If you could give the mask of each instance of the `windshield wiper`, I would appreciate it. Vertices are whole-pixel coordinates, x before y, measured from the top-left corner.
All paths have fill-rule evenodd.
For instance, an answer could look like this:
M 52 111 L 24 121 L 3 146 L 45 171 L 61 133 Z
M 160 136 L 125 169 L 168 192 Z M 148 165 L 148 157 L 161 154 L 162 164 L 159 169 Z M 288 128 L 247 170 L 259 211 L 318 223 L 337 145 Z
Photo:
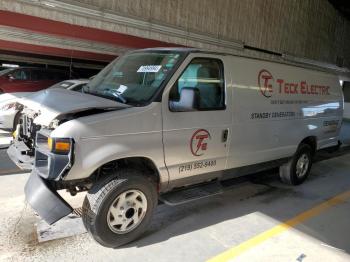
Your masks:
M 104 88 L 103 93 L 107 95 L 110 94 L 114 97 L 118 99 L 121 102 L 125 104 L 127 104 L 127 100 L 116 90 L 115 89 L 111 89 L 107 88 L 109 89 L 105 89 Z
M 119 102 L 114 100 L 116 99 L 112 99 L 115 97 L 112 96 L 100 93 L 93 92 L 89 92 L 85 94 L 90 94 L 94 96 L 101 97 L 107 99 L 112 100 L 116 102 Z M 131 107 L 132 105 L 125 103 L 121 103 Z
M 110 99 L 117 98 L 119 103 L 120 102 L 131 106 L 131 104 L 129 104 L 127 99 L 125 98 L 119 93 L 115 91 L 113 90 L 115 89 L 105 89 L 101 92 L 92 92 L 90 91 L 90 87 L 87 83 L 86 85 L 84 85 L 82 89 L 82 93 L 90 94 L 108 99 Z
M 120 94 L 116 92 L 113 92 L 112 95 L 118 99 L 123 103 L 126 104 L 127 102 L 127 100 Z

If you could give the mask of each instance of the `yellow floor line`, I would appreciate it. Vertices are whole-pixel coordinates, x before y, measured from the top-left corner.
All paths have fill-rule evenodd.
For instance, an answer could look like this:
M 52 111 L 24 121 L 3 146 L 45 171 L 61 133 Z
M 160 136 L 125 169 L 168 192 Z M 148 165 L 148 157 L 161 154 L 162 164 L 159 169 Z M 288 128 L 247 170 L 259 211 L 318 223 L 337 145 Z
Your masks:
M 350 198 L 350 191 L 346 191 L 302 213 L 293 218 L 282 223 L 238 245 L 224 252 L 207 261 L 210 262 L 220 262 L 229 261 L 233 259 L 249 249 L 265 241 L 270 238 L 275 236 L 315 216 L 334 206 L 344 202 Z

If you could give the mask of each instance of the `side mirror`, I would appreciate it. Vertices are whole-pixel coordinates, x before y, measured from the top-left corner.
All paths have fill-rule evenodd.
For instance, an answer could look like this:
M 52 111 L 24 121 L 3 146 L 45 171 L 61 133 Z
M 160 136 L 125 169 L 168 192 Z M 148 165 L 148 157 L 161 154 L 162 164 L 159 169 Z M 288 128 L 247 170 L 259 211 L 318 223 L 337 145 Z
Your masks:
M 191 88 L 185 87 L 181 89 L 180 97 L 179 101 L 174 101 L 170 100 L 169 103 L 169 107 L 171 111 L 179 112 L 188 111 L 197 111 L 199 107 L 199 90 L 196 88 Z

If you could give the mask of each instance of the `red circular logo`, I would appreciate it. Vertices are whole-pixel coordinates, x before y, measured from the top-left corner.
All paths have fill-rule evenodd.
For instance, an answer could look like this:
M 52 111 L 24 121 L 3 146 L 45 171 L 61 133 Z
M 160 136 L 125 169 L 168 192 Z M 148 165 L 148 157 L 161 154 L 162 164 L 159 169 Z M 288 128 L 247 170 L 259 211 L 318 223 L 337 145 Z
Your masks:
M 211 138 L 210 134 L 207 130 L 203 129 L 199 129 L 193 134 L 190 141 L 190 145 L 191 153 L 195 156 L 200 156 L 204 154 L 207 149 L 208 145 L 207 144 L 208 139 L 210 140 Z
M 273 93 L 273 89 L 272 82 L 273 78 L 272 74 L 268 71 L 264 69 L 260 71 L 258 77 L 258 83 L 260 90 L 261 94 L 265 97 L 269 98 L 271 97 Z

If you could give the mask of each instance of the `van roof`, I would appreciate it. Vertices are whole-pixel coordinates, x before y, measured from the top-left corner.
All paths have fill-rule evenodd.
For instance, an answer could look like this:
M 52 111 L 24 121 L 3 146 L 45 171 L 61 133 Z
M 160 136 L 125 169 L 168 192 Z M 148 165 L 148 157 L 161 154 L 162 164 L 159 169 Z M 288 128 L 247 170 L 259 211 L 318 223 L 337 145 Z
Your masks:
M 187 53 L 203 53 L 219 55 L 228 56 L 242 57 L 250 59 L 260 60 L 290 65 L 309 69 L 313 69 L 319 71 L 335 73 L 340 74 L 338 73 L 345 74 L 350 74 L 350 70 L 345 67 L 339 67 L 335 65 L 330 63 L 326 63 L 309 59 L 297 57 L 286 55 L 277 56 L 277 55 L 265 57 L 259 57 L 258 55 L 248 54 L 235 54 L 227 52 L 220 52 L 207 49 L 203 49 L 186 47 L 160 47 L 158 48 L 150 48 L 135 50 L 136 52 L 141 51 L 173 51 Z

